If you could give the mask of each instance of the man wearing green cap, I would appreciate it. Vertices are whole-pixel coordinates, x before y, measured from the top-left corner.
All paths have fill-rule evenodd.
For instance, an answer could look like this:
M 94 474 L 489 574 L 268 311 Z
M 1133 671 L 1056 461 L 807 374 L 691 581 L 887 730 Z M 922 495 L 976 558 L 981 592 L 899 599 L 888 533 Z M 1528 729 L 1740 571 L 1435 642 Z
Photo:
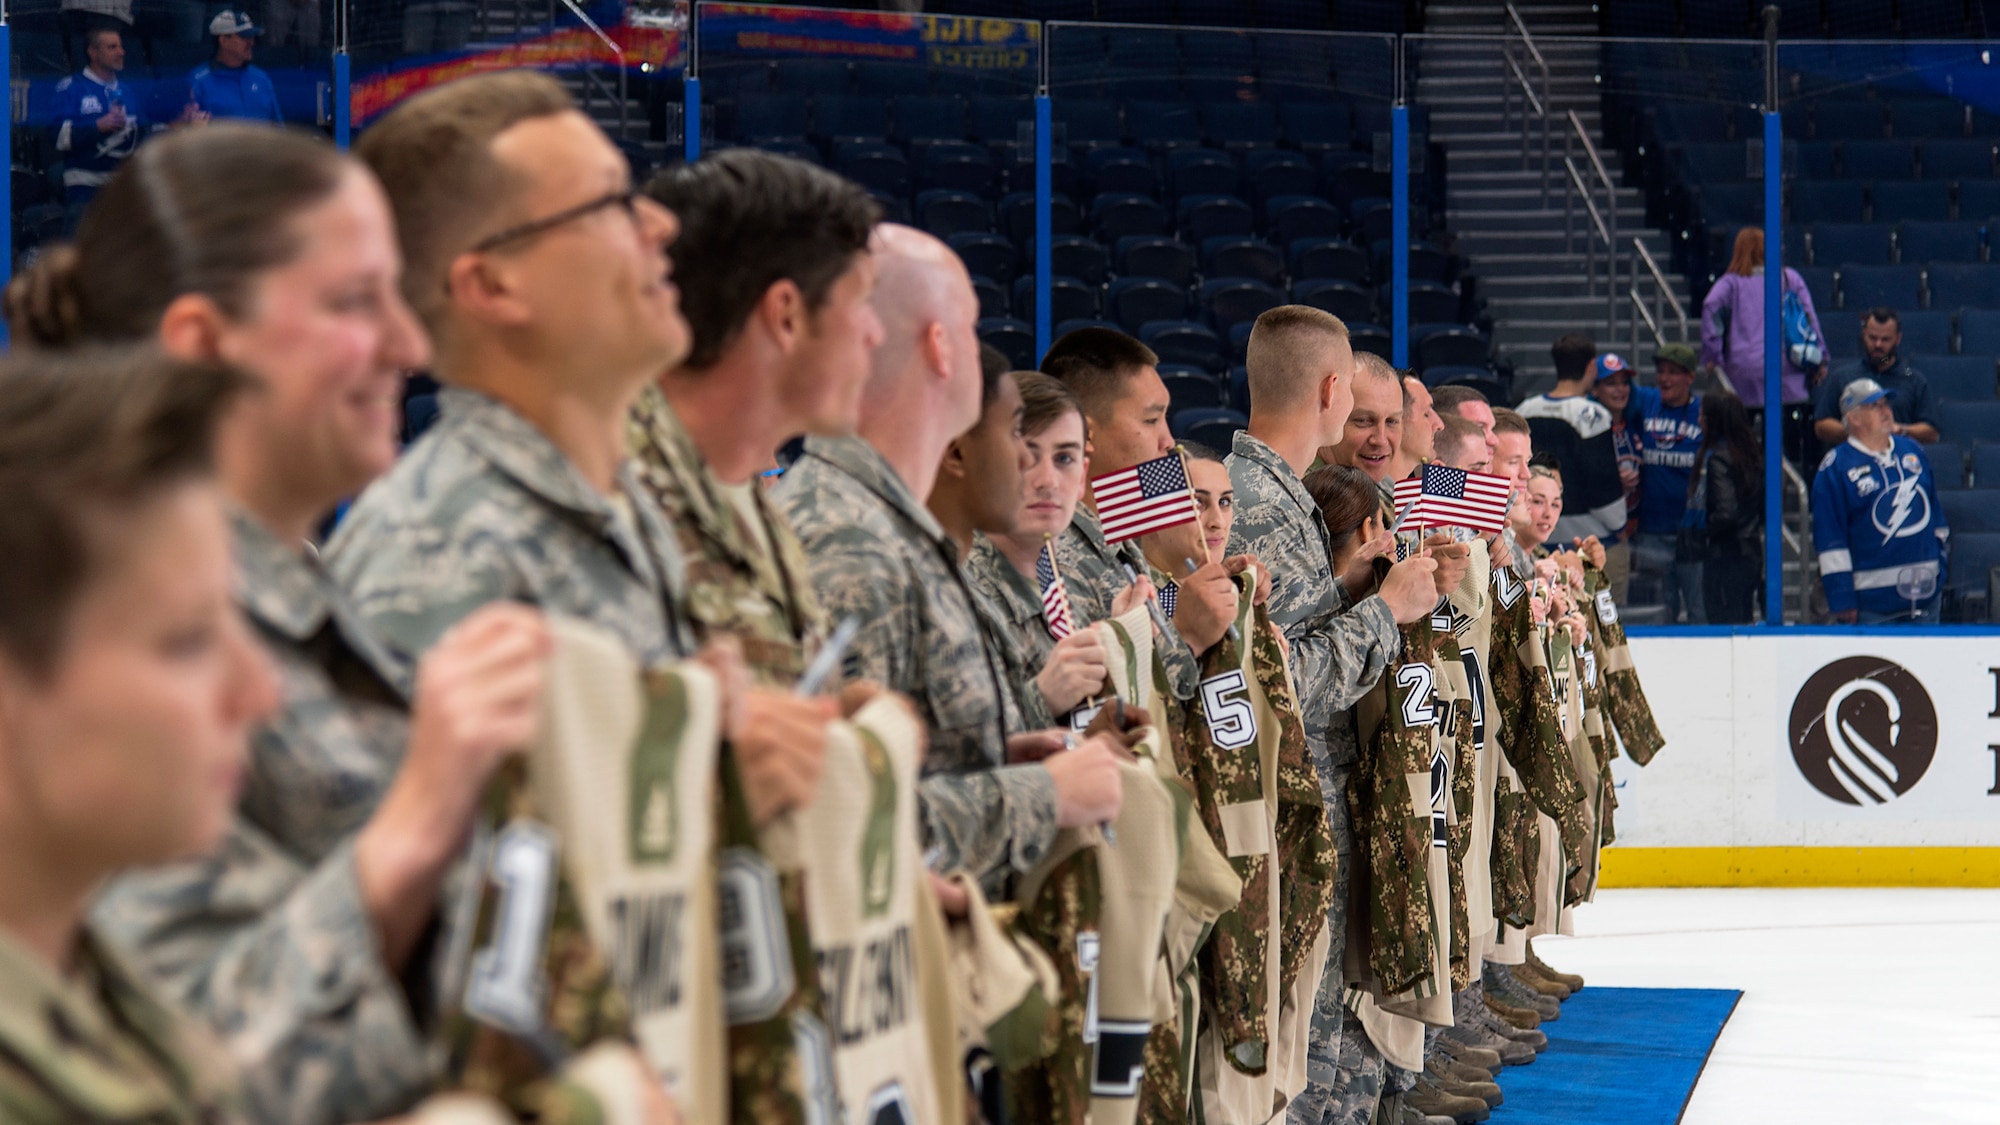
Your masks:
M 1642 461 L 1637 535 L 1633 545 L 1635 575 L 1648 577 L 1659 583 L 1669 622 L 1705 623 L 1699 561 L 1676 561 L 1675 546 L 1685 511 L 1695 455 L 1701 442 L 1700 399 L 1692 390 L 1697 357 L 1691 345 L 1668 343 L 1655 352 L 1656 387 L 1635 387 L 1631 407 Z

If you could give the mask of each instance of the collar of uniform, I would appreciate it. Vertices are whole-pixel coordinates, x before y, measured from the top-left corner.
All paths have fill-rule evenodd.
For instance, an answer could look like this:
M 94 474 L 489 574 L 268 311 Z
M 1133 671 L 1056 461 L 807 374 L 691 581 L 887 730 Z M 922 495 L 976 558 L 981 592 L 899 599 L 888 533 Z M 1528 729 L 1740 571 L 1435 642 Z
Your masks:
M 703 457 L 657 384 L 651 384 L 644 390 L 632 410 L 632 449 L 650 466 L 671 476 L 674 487 L 672 494 L 657 497 L 663 510 L 673 519 L 691 518 L 711 534 L 721 530 L 720 504 L 709 491 Z
M 238 601 L 262 624 L 294 640 L 303 642 L 318 632 L 332 613 L 332 585 L 306 543 L 288 545 L 268 530 L 259 520 L 239 508 L 229 512 L 239 568 L 236 583 Z
M 1040 593 L 1037 582 L 1022 574 L 983 533 L 975 533 L 973 548 L 966 561 L 966 572 L 991 588 L 1009 604 L 1004 608 L 1024 612 L 1031 606 L 1036 617 L 1041 616 Z
M 135 977 L 86 929 L 79 934 L 73 973 L 66 979 L 0 929 L 0 1032 L 0 1049 L 32 1071 L 44 1089 L 81 1120 L 178 1119 L 185 1099 L 212 1097 L 227 1086 L 226 1067 L 207 1039 L 190 1031 L 137 983 Z M 161 1069 L 151 1076 L 136 1071 L 135 1057 Z M 137 1039 L 126 1052 L 109 1046 Z
M 950 557 L 957 559 L 957 547 L 948 538 L 935 518 L 913 495 L 894 469 L 878 451 L 858 437 L 808 437 L 805 444 L 806 453 L 828 463 L 854 479 L 877 495 L 901 515 L 917 525 L 926 536 L 949 549 Z
M 1251 435 L 1247 430 L 1238 430 L 1233 438 L 1232 453 L 1247 462 L 1255 465 L 1270 475 L 1293 503 L 1310 521 L 1319 533 L 1323 544 L 1328 540 L 1323 514 L 1304 487 L 1302 480 L 1284 459 L 1265 443 Z
M 479 392 L 457 387 L 445 387 L 439 397 L 441 424 L 456 430 L 458 436 L 496 468 L 545 501 L 594 519 L 601 530 L 615 523 L 611 503 L 584 479 L 567 457 L 535 427 L 502 402 Z M 630 461 L 621 464 L 617 482 L 631 494 Z

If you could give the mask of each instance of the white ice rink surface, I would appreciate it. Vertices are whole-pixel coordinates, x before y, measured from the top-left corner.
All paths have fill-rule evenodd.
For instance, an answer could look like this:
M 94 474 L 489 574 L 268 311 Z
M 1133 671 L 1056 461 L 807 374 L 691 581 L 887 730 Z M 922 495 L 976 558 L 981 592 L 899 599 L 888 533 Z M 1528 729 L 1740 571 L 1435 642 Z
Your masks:
M 1777 1125 L 1961 1123 L 2000 1125 L 2000 889 L 1608 889 L 1575 914 L 1576 937 L 1537 939 L 1536 951 L 1557 968 L 1583 974 L 1591 986 L 1738 988 L 1744 995 L 1720 1037 L 1688 1107 L 1682 1125 Z

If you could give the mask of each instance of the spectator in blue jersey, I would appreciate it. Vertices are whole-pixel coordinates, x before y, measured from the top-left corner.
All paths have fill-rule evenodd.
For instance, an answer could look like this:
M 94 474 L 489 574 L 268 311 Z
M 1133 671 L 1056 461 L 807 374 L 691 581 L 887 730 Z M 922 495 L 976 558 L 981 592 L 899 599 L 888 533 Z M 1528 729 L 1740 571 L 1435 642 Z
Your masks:
M 216 44 L 213 59 L 190 74 L 190 98 L 200 110 L 216 118 L 250 119 L 282 124 L 284 120 L 270 75 L 252 64 L 255 41 L 261 32 L 247 12 L 225 8 L 211 19 L 208 29 Z
M 52 111 L 53 148 L 62 156 L 65 198 L 71 204 L 88 203 L 116 168 L 136 150 L 145 128 L 137 101 L 129 96 L 118 79 L 126 58 L 121 33 L 113 27 L 98 26 L 89 33 L 85 50 L 87 65 L 77 74 L 63 78 L 56 86 Z
M 1864 356 L 1835 370 L 1818 388 L 1814 427 L 1817 438 L 1830 446 L 1847 439 L 1839 402 L 1846 387 L 1858 379 L 1870 379 L 1890 392 L 1893 433 L 1927 444 L 1938 441 L 1940 432 L 1937 405 L 1926 380 L 1900 353 L 1901 333 L 1898 312 L 1890 307 L 1874 307 L 1863 317 L 1860 328 Z
M 1870 377 L 1849 382 L 1838 399 L 1847 440 L 1826 454 L 1813 484 L 1811 507 L 1823 586 L 1833 618 L 1841 622 L 1878 623 L 1888 621 L 1935 622 L 1939 619 L 1944 549 L 1949 532 L 1926 454 L 1918 443 L 1895 432 L 1888 391 Z
M 1659 580 L 1668 622 L 1703 623 L 1707 622 L 1701 559 L 1676 547 L 1689 499 L 1690 481 L 1703 434 L 1700 396 L 1692 393 L 1697 354 L 1689 344 L 1672 344 L 1661 347 L 1655 354 L 1656 386 L 1634 389 L 1632 411 L 1642 464 L 1637 536 L 1633 547 L 1635 572 Z

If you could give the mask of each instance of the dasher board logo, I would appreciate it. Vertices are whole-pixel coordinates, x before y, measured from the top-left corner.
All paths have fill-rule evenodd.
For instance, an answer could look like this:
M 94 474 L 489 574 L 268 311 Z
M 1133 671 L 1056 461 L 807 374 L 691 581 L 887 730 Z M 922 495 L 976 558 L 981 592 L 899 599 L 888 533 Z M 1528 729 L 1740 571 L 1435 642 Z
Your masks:
M 1909 792 L 1930 768 L 1939 743 L 1938 716 L 1930 696 L 1915 675 L 1890 659 L 1872 656 L 1852 656 L 1830 662 L 1811 675 L 1800 688 L 1791 707 L 1788 726 L 1790 749 L 1802 775 L 1823 796 L 1846 805 L 1868 807 L 1886 805 Z

